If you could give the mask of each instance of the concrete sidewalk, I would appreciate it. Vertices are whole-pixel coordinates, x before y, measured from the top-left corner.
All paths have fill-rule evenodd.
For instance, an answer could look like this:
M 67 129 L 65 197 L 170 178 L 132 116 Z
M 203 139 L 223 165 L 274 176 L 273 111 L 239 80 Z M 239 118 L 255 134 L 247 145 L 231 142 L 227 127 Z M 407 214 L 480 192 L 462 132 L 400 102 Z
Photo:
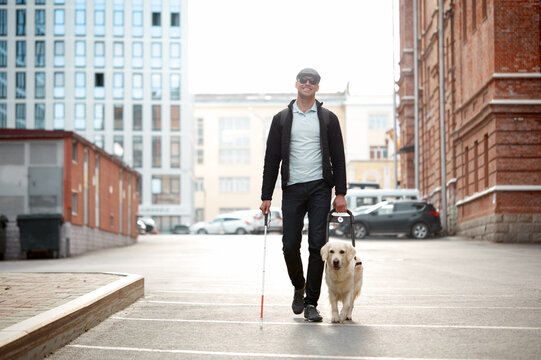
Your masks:
M 131 304 L 144 295 L 144 278 L 139 275 L 108 273 L 22 273 L 8 272 L 0 274 L 0 359 L 40 359 L 74 339 L 109 316 Z

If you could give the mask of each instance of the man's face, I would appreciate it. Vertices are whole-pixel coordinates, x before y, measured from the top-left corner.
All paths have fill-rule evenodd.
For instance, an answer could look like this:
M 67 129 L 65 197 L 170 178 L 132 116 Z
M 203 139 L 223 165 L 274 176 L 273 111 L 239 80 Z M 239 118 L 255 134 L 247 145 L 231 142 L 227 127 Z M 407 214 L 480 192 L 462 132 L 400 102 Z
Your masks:
M 316 81 L 314 77 L 310 75 L 304 75 L 299 79 L 297 80 L 295 86 L 298 91 L 299 96 L 310 98 L 315 97 L 315 93 L 319 90 L 319 85 Z

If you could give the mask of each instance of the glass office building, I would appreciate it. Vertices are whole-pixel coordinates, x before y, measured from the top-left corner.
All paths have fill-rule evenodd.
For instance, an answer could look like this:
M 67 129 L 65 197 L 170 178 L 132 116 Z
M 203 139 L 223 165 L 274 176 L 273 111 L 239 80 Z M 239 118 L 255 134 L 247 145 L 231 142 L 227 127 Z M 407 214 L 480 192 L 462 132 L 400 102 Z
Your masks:
M 191 129 L 191 113 L 187 82 L 187 45 L 185 36 L 187 27 L 187 0 L 0 0 L 0 128 L 42 129 L 75 131 L 104 150 L 118 157 L 142 174 L 140 216 L 154 218 L 162 230 L 167 232 L 176 224 L 192 222 L 193 211 Z

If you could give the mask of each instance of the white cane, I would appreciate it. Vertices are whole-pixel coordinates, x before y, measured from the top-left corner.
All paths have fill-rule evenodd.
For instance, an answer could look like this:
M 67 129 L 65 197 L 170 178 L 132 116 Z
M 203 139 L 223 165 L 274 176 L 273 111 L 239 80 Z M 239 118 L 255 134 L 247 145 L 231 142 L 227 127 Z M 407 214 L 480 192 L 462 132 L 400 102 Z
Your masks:
M 264 214 L 264 237 L 263 258 L 262 283 L 261 306 L 260 325 L 260 329 L 262 329 L 263 325 L 263 315 L 264 293 L 265 277 L 266 255 L 266 242 L 268 226 L 268 223 L 270 223 L 269 217 L 267 212 L 267 214 Z

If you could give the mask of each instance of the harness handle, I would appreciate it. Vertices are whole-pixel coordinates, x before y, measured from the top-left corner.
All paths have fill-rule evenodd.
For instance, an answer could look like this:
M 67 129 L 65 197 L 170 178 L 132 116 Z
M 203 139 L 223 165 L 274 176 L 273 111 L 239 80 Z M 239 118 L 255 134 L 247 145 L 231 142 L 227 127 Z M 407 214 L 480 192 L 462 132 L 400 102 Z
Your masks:
M 350 225 L 351 241 L 354 248 L 355 246 L 355 240 L 354 221 L 354 217 L 351 211 L 348 208 L 347 213 L 349 215 L 350 221 Z M 335 213 L 337 209 L 333 208 L 332 208 L 328 214 L 327 220 L 326 233 L 326 241 L 330 240 L 329 239 L 329 224 L 333 218 L 333 213 Z

